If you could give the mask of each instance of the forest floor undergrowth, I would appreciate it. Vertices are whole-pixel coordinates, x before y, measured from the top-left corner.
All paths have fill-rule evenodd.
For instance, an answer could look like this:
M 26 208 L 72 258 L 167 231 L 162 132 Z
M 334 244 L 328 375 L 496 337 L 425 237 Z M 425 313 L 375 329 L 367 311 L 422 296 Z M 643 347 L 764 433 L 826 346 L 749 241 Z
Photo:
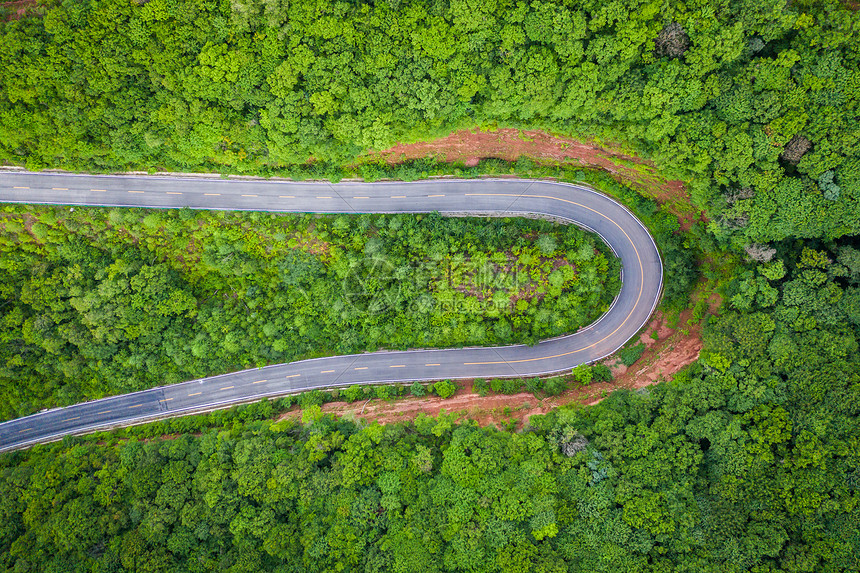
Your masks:
M 5 16 L 6 21 L 19 19 L 25 16 L 28 8 L 34 8 L 40 4 L 40 0 L 14 0 L 16 1 L 4 2 L 0 2 L 0 9 L 4 12 L 8 11 Z M 1 13 L 0 15 L 0 20 L 4 19 Z
M 510 395 L 496 394 L 481 396 L 472 390 L 473 380 L 457 380 L 458 392 L 447 400 L 436 396 L 402 398 L 389 401 L 374 398 L 364 402 L 330 402 L 321 406 L 323 412 L 366 422 L 378 422 L 382 424 L 411 421 L 422 413 L 435 417 L 442 411 L 456 414 L 459 418 L 476 420 L 481 426 L 494 425 L 511 429 L 521 429 L 533 414 L 545 414 L 554 408 L 574 403 L 585 405 L 596 404 L 611 392 L 620 389 L 636 390 L 669 379 L 675 372 L 697 360 L 702 346 L 700 325 L 687 325 L 691 310 L 685 310 L 679 317 L 676 328 L 671 328 L 667 317 L 661 312 L 657 312 L 640 336 L 641 340 L 648 347 L 639 360 L 628 368 L 620 364 L 613 367 L 614 380 L 573 388 L 558 396 L 539 399 L 530 393 L 524 392 Z M 298 406 L 277 419 L 300 419 L 302 411 Z M 609 366 L 617 361 L 613 356 L 603 361 Z

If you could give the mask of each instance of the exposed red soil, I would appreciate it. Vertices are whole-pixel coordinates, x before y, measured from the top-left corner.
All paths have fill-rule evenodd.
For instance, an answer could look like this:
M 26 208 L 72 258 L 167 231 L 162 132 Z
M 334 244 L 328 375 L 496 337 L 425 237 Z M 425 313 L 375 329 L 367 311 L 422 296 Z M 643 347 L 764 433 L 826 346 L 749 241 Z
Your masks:
M 642 159 L 605 146 L 554 136 L 540 131 L 509 129 L 498 129 L 494 131 L 483 131 L 476 128 L 471 130 L 460 130 L 440 139 L 409 144 L 399 144 L 387 150 L 371 153 L 368 157 L 381 159 L 390 164 L 429 157 L 446 162 L 474 166 L 483 158 L 495 158 L 510 161 L 526 157 L 542 162 L 571 164 L 589 168 L 603 170 L 618 180 L 633 185 L 662 203 L 689 203 L 689 197 L 682 182 L 677 180 L 666 180 L 657 173 L 652 164 Z M 688 229 L 698 219 L 695 215 L 677 213 L 683 228 Z
M 627 169 L 610 160 L 614 158 L 630 162 L 642 163 L 633 157 L 594 145 L 557 137 L 538 131 L 522 131 L 515 129 L 499 129 L 495 131 L 482 131 L 474 129 L 457 131 L 446 137 L 432 141 L 403 144 L 399 144 L 392 148 L 379 152 L 380 156 L 390 163 L 399 163 L 405 160 L 433 157 L 449 162 L 459 162 L 469 166 L 477 165 L 481 158 L 493 157 L 513 162 L 521 156 L 564 162 L 577 162 L 583 165 L 602 168 L 611 173 L 624 174 Z
M 420 413 L 435 416 L 444 411 L 477 421 L 482 426 L 493 424 L 499 427 L 513 419 L 518 427 L 525 425 L 533 414 L 545 414 L 554 408 L 576 402 L 585 405 L 594 405 L 610 392 L 621 388 L 638 389 L 666 379 L 698 358 L 702 346 L 700 326 L 687 326 L 686 319 L 690 317 L 688 311 L 680 315 L 679 324 L 688 328 L 687 333 L 669 327 L 663 313 L 658 313 L 641 335 L 642 341 L 650 347 L 631 368 L 613 367 L 617 377 L 611 382 L 593 384 L 572 389 L 559 396 L 540 399 L 529 393 L 509 395 L 493 394 L 483 397 L 472 391 L 472 380 L 457 381 L 458 391 L 452 398 L 444 399 L 435 396 L 403 398 L 391 401 L 372 399 L 365 402 L 333 402 L 322 405 L 322 411 L 369 422 L 375 421 L 382 424 L 414 420 Z M 295 408 L 278 419 L 301 419 L 301 409 Z M 616 361 L 610 357 L 606 362 L 610 364 Z M 656 331 L 656 340 L 650 335 Z
M 670 379 L 673 374 L 698 359 L 702 346 L 700 325 L 688 325 L 686 321 L 692 313 L 688 310 L 681 314 L 678 322 L 683 328 L 672 329 L 668 326 L 666 317 L 659 312 L 640 336 L 640 341 L 648 347 L 640 359 L 629 368 L 621 364 L 612 367 L 615 377 L 614 386 L 631 389 L 638 389 L 661 381 Z M 651 336 L 656 332 L 657 340 Z M 685 327 L 687 334 L 681 332 Z

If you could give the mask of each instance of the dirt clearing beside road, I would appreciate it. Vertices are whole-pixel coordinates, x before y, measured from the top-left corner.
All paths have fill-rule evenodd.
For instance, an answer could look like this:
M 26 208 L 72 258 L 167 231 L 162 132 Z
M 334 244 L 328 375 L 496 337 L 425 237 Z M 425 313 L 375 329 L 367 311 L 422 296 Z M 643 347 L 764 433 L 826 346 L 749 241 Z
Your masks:
M 369 422 L 392 423 L 414 420 L 420 413 L 435 416 L 444 411 L 458 414 L 461 418 L 474 420 L 483 426 L 493 425 L 513 429 L 521 429 L 533 414 L 544 414 L 557 407 L 573 403 L 593 406 L 611 392 L 622 388 L 634 390 L 669 379 L 676 372 L 696 360 L 702 347 L 700 327 L 685 324 L 690 312 L 686 310 L 678 320 L 679 328 L 670 328 L 664 315 L 658 312 L 641 335 L 641 340 L 649 346 L 640 359 L 629 368 L 614 367 L 616 377 L 612 382 L 592 384 L 571 389 L 559 396 L 540 399 L 529 393 L 520 393 L 511 395 L 493 394 L 483 397 L 473 391 L 471 380 L 457 381 L 458 391 L 452 398 L 444 399 L 437 396 L 410 397 L 387 401 L 374 398 L 366 401 L 354 402 L 330 402 L 322 406 L 322 412 Z M 278 418 L 301 419 L 301 410 L 297 407 Z M 615 362 L 611 357 L 606 362 Z
M 383 151 L 370 153 L 367 157 L 377 157 L 392 165 L 411 160 L 430 158 L 451 163 L 459 163 L 468 167 L 477 165 L 482 158 L 494 158 L 511 161 L 524 157 L 543 163 L 553 163 L 573 165 L 605 171 L 619 181 L 630 185 L 660 202 L 676 206 L 689 206 L 689 196 L 681 181 L 667 179 L 659 175 L 652 163 L 609 146 L 584 142 L 568 138 L 554 136 L 541 131 L 511 129 L 481 130 L 476 128 L 469 130 L 461 130 L 439 139 L 409 144 L 399 144 Z M 699 216 L 689 209 L 672 208 L 677 211 L 683 227 L 688 228 Z

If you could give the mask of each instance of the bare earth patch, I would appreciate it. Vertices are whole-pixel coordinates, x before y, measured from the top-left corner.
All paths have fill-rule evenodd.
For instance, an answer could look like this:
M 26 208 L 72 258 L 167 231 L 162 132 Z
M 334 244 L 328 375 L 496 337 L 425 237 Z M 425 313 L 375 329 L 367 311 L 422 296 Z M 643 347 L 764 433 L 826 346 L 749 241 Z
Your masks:
M 692 312 L 688 310 L 680 314 L 679 324 L 686 327 L 686 335 L 681 328 L 673 329 L 668 326 L 666 318 L 658 312 L 640 336 L 640 341 L 649 346 L 640 359 L 629 368 L 621 364 L 612 367 L 615 379 L 612 385 L 616 388 L 638 389 L 668 379 L 682 368 L 698 359 L 702 346 L 700 325 L 687 326 L 686 321 Z M 656 332 L 657 340 L 651 336 Z
M 414 420 L 420 413 L 435 416 L 444 411 L 477 421 L 482 426 L 494 425 L 501 427 L 512 420 L 521 428 L 533 414 L 545 414 L 554 408 L 573 403 L 593 406 L 611 392 L 622 388 L 634 390 L 668 379 L 679 370 L 697 359 L 702 346 L 699 325 L 688 327 L 687 333 L 669 327 L 663 313 L 657 313 L 642 335 L 642 339 L 649 347 L 640 359 L 630 368 L 615 368 L 616 376 L 612 382 L 598 383 L 572 389 L 559 396 L 540 399 L 529 393 L 509 395 L 493 394 L 483 397 L 472 391 L 472 380 L 457 381 L 458 391 L 452 398 L 444 399 L 435 396 L 403 398 L 391 401 L 372 399 L 362 402 L 333 402 L 322 405 L 322 411 L 359 420 L 384 424 Z M 301 419 L 301 410 L 296 407 L 277 419 Z M 681 315 L 679 324 L 686 326 L 688 311 Z M 611 356 L 606 362 L 611 363 L 615 361 Z M 656 339 L 650 335 L 656 331 Z
M 482 158 L 495 158 L 510 161 L 514 161 L 521 157 L 531 158 L 542 163 L 569 164 L 605 171 L 619 181 L 632 185 L 660 202 L 675 205 L 689 203 L 689 197 L 682 182 L 661 177 L 650 162 L 609 147 L 551 135 L 540 131 L 509 129 L 498 129 L 494 131 L 484 131 L 476 128 L 471 130 L 460 130 L 440 139 L 409 144 L 399 144 L 389 149 L 369 154 L 366 158 L 380 158 L 391 165 L 428 157 L 451 163 L 459 163 L 468 167 L 477 165 Z M 674 208 L 683 227 L 688 228 L 701 216 Z

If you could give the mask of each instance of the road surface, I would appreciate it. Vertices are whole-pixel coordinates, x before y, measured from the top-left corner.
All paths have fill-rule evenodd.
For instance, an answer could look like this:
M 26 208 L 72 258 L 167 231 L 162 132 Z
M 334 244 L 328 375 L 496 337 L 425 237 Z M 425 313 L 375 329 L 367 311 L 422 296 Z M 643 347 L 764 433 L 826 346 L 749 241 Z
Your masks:
M 573 223 L 598 233 L 622 261 L 622 288 L 610 310 L 594 323 L 578 332 L 530 346 L 517 346 L 381 352 L 319 358 L 236 372 L 79 404 L 0 423 L 0 452 L 88 431 L 315 388 L 384 382 L 535 375 L 564 371 L 612 354 L 643 327 L 655 308 L 662 286 L 662 266 L 655 242 L 640 221 L 613 199 L 584 187 L 551 182 L 524 180 L 434 180 L 414 182 L 343 183 L 305 183 L 266 180 L 149 176 L 103 176 L 17 172 L 0 172 L 0 202 L 54 204 L 245 210 L 328 213 L 420 213 L 424 212 L 520 215 L 538 214 Z

